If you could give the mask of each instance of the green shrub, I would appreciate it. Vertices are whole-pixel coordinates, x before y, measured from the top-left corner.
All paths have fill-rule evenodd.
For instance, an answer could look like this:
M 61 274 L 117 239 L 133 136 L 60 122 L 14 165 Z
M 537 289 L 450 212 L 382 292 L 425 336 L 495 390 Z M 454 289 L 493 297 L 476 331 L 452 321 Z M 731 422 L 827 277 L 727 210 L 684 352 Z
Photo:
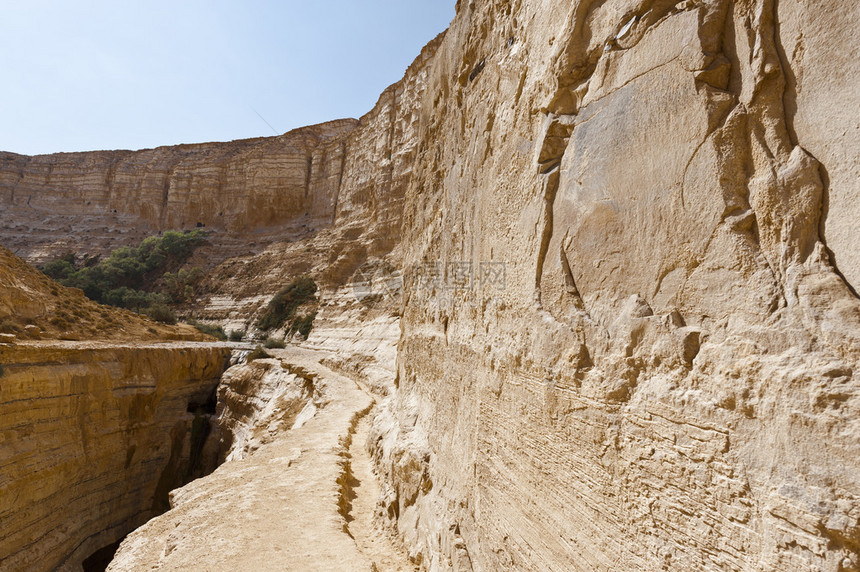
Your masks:
M 247 355 L 246 362 L 250 363 L 252 361 L 259 359 L 271 358 L 272 356 L 268 353 L 259 345 L 258 345 Z
M 155 304 L 143 310 L 145 314 L 152 319 L 159 322 L 174 325 L 177 321 L 176 316 L 172 309 L 163 304 Z
M 314 319 L 318 313 L 314 312 L 307 315 L 295 317 L 292 321 L 289 330 L 290 333 L 298 332 L 305 338 L 307 338 L 312 328 Z
M 96 301 L 138 310 L 154 303 L 150 300 L 141 301 L 141 294 L 136 294 L 127 299 L 128 292 L 150 292 L 156 289 L 156 284 L 162 284 L 168 299 L 185 302 L 193 293 L 193 289 L 202 277 L 202 270 L 194 268 L 173 273 L 167 272 L 182 265 L 205 238 L 205 234 L 201 229 L 183 232 L 167 231 L 161 236 L 147 237 L 137 248 L 127 246 L 116 249 L 106 258 L 93 265 L 75 268 L 73 253 L 48 263 L 41 269 L 45 274 L 64 285 L 81 289 L 87 297 Z
M 75 272 L 74 259 L 74 254 L 68 254 L 60 258 L 47 263 L 42 269 L 42 272 L 48 276 L 56 280 L 66 279 Z
M 193 320 L 189 320 L 187 323 L 195 327 L 198 331 L 216 338 L 220 340 L 227 340 L 227 336 L 222 326 L 208 324 L 197 322 Z
M 268 337 L 263 344 L 265 348 L 272 349 L 276 348 L 281 349 L 285 347 L 285 342 L 281 339 L 277 339 L 272 337 Z
M 175 273 L 165 273 L 162 278 L 165 294 L 169 296 L 173 302 L 178 303 L 189 302 L 193 301 L 194 293 L 196 287 L 203 278 L 204 274 L 202 269 L 198 267 L 194 267 L 190 269 L 181 269 Z
M 228 337 L 230 341 L 237 342 L 242 341 L 245 335 L 245 331 L 237 330 L 232 330 L 228 332 Z
M 266 310 L 257 323 L 258 328 L 265 331 L 280 328 L 285 322 L 293 317 L 298 307 L 313 298 L 318 288 L 313 279 L 307 276 L 302 276 L 297 278 L 275 295 L 269 303 Z

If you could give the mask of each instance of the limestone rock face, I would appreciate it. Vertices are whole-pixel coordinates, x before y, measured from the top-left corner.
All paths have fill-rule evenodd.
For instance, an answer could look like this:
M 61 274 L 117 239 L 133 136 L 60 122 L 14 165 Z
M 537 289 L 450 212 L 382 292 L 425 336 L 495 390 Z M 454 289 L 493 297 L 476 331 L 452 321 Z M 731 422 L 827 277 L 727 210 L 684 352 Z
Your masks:
M 189 477 L 195 445 L 194 415 L 187 412 L 189 403 L 204 403 L 214 390 L 230 350 L 205 344 L 129 345 L 88 342 L 33 342 L 0 348 L 0 449 L 0 570 L 80 570 L 81 561 L 97 550 L 120 540 L 127 533 L 167 508 L 168 492 Z
M 330 222 L 334 211 L 344 158 L 344 136 L 356 126 L 356 120 L 341 120 L 296 130 L 281 136 L 228 142 L 173 146 L 147 150 L 64 153 L 30 157 L 0 152 L 0 205 L 6 214 L 0 234 L 3 244 L 33 260 L 41 255 L 40 248 L 76 250 L 74 242 L 63 242 L 62 231 L 89 235 L 90 239 L 104 243 L 106 251 L 139 239 L 140 234 L 201 226 L 235 235 L 280 226 L 298 220 Z M 29 234 L 26 241 L 15 235 L 26 228 Z
M 784 64 L 786 87 L 784 98 L 787 128 L 792 139 L 820 161 L 819 169 L 824 185 L 822 232 L 821 238 L 832 252 L 833 262 L 856 292 L 860 286 L 860 244 L 856 222 L 860 213 L 860 166 L 856 158 L 860 155 L 860 118 L 855 111 L 860 107 L 860 63 L 852 50 L 844 47 L 857 45 L 860 26 L 860 7 L 856 3 L 845 5 L 834 2 L 805 0 L 797 2 L 778 2 L 777 50 Z
M 388 481 L 387 514 L 427 569 L 632 570 L 690 569 L 853 570 L 860 568 L 860 389 L 857 376 L 860 304 L 848 285 L 860 268 L 856 261 L 857 116 L 854 44 L 856 9 L 833 2 L 623 2 L 531 1 L 458 3 L 458 13 L 431 65 L 421 109 L 418 151 L 405 203 L 403 265 L 414 273 L 406 288 L 397 361 L 399 387 L 393 407 L 377 419 L 376 457 Z
M 290 430 L 304 410 L 306 415 L 313 415 L 316 407 L 313 403 L 314 389 L 314 374 L 294 368 L 292 372 L 273 359 L 265 359 L 234 366 L 226 371 L 218 388 L 218 421 L 221 437 L 220 455 L 227 461 L 243 459 L 249 453 L 271 441 L 273 436 Z

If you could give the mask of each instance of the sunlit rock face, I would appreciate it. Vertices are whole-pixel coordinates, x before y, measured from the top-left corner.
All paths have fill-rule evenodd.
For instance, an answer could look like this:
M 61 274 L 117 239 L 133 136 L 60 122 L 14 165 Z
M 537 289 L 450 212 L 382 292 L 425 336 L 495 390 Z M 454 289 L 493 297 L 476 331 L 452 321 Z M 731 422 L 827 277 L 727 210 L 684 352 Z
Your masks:
M 80 570 L 80 564 L 94 552 L 121 539 L 127 533 L 168 508 L 168 491 L 211 469 L 217 461 L 217 446 L 203 447 L 208 427 L 204 427 L 196 407 L 206 403 L 215 389 L 230 352 L 222 348 L 185 343 L 165 345 L 92 342 L 43 342 L 0 347 L 0 437 L 4 454 L 0 463 L 0 570 Z
M 856 375 L 860 308 L 851 288 L 860 272 L 856 259 L 857 120 L 857 63 L 851 52 L 857 10 L 831 2 L 553 2 L 458 2 L 458 12 L 432 64 L 421 109 L 420 148 L 405 202 L 404 265 L 440 272 L 438 280 L 419 280 L 407 287 L 398 357 L 399 391 L 389 417 L 380 419 L 376 452 L 390 485 L 386 511 L 416 556 L 430 569 L 650 570 L 673 569 L 856 570 L 860 564 L 860 400 Z M 490 262 L 504 265 L 504 281 L 482 273 Z
M 28 156 L 0 152 L 0 204 L 6 213 L 0 233 L 4 245 L 31 260 L 49 257 L 64 249 L 75 251 L 79 247 L 67 235 L 88 235 L 92 251 L 109 250 L 156 232 L 169 229 L 204 228 L 228 235 L 240 235 L 283 226 L 329 223 L 334 212 L 344 159 L 344 136 L 354 128 L 357 120 L 341 120 L 291 131 L 283 136 L 213 143 L 171 146 L 139 151 L 107 151 Z M 26 227 L 29 236 L 19 236 Z

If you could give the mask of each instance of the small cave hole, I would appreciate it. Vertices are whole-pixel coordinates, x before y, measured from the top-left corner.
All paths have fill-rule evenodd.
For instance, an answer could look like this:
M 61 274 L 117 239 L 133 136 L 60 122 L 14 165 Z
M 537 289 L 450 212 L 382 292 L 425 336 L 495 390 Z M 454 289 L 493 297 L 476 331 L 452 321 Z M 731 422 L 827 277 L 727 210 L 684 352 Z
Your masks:
M 124 538 L 112 543 L 107 545 L 95 551 L 82 562 L 82 568 L 84 572 L 104 572 L 112 560 L 119 546 Z

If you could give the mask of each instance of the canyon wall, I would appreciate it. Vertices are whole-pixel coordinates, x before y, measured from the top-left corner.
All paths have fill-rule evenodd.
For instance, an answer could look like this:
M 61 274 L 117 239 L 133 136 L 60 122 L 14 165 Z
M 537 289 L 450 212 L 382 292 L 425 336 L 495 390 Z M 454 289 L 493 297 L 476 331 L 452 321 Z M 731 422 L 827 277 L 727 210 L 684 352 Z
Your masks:
M 860 400 L 857 377 L 860 306 L 849 285 L 857 274 L 856 247 L 857 137 L 857 60 L 851 55 L 857 10 L 833 1 L 638 1 L 570 2 L 523 0 L 510 2 L 462 1 L 429 74 L 421 108 L 420 147 L 404 206 L 404 263 L 417 271 L 407 284 L 398 357 L 399 394 L 390 419 L 379 419 L 374 451 L 391 486 L 388 513 L 413 553 L 428 569 L 633 570 L 859 570 L 860 562 Z
M 168 492 L 196 474 L 194 463 L 201 460 L 200 440 L 206 430 L 189 410 L 189 404 L 205 404 L 215 389 L 230 351 L 207 344 L 142 344 L 128 345 L 92 342 L 33 342 L 26 344 L 0 346 L 0 444 L 4 453 L 0 465 L 0 566 L 5 570 L 79 570 L 82 561 L 99 549 L 119 541 L 127 533 L 168 508 Z
M 227 142 L 171 146 L 139 151 L 106 151 L 27 156 L 0 152 L 0 207 L 4 212 L 0 236 L 0 243 L 32 261 L 64 250 L 79 251 L 82 247 L 68 236 L 88 236 L 87 251 L 97 255 L 159 231 L 204 226 L 217 236 L 259 233 L 270 228 L 330 223 L 335 209 L 344 158 L 344 136 L 354 128 L 357 120 L 341 120 L 295 130 L 280 136 Z

